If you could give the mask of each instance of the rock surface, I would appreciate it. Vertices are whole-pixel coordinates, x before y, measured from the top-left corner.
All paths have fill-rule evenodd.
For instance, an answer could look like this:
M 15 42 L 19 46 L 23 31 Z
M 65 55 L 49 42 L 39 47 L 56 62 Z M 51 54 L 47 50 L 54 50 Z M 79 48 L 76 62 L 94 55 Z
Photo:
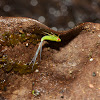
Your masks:
M 39 70 L 32 73 L 24 75 L 20 75 L 13 72 L 7 73 L 6 74 L 6 75 L 8 79 L 7 90 L 6 92 L 0 91 L 0 94 L 8 100 L 59 100 L 99 100 L 100 98 L 100 24 L 96 23 L 85 23 L 82 29 L 79 25 L 77 29 L 68 32 L 72 35 L 65 34 L 60 36 L 63 42 L 59 43 L 52 42 L 48 43 L 45 43 L 43 47 L 42 58 L 42 59 L 37 68 Z M 29 62 L 34 55 L 34 53 L 32 53 L 36 50 L 38 43 L 35 47 L 31 44 L 27 47 L 25 46 L 26 42 L 17 45 L 13 47 L 4 46 L 3 48 L 7 48 L 5 54 L 8 55 L 8 59 L 16 59 L 21 61 L 22 62 Z M 33 89 L 35 91 L 34 96 L 32 93 Z M 76 37 L 75 34 L 79 34 Z M 22 55 L 23 53 L 24 57 Z

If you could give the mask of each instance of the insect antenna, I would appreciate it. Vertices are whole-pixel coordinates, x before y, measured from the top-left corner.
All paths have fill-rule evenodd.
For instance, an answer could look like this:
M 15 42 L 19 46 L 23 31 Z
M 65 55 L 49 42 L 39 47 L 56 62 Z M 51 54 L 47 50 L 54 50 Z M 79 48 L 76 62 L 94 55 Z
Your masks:
M 56 35 L 51 32 L 51 33 L 46 32 L 42 32 L 46 35 Z

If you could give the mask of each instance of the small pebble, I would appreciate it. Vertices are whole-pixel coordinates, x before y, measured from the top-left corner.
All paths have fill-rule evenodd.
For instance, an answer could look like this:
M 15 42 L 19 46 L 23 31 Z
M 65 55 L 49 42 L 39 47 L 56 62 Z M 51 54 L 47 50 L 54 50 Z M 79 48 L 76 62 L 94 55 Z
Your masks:
M 33 81 L 32 85 L 34 86 L 35 83 Z
M 39 72 L 38 68 L 37 70 L 36 68 L 35 72 Z
M 93 58 L 90 58 L 90 61 L 93 61 Z
M 35 92 L 35 96 L 39 96 L 40 95 L 40 91 L 36 90 Z
M 28 45 L 30 44 L 26 43 L 26 47 L 28 47 Z
M 71 70 L 70 69 L 69 74 L 72 74 L 74 72 Z
M 100 37 L 100 34 L 97 36 Z
M 85 49 L 82 49 L 82 53 L 84 50 Z
M 61 96 L 62 100 L 64 97 L 65 96 Z
M 94 88 L 93 84 L 89 84 L 90 89 L 91 88 Z
M 92 76 L 95 77 L 96 75 L 95 71 L 94 73 L 93 71 Z

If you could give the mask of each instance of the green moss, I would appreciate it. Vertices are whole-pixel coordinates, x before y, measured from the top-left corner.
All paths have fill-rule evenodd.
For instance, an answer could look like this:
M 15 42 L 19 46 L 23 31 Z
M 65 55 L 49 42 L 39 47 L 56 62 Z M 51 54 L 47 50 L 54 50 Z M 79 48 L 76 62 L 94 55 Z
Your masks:
M 22 42 L 28 41 L 28 44 L 38 44 L 36 43 L 40 42 L 42 36 L 41 32 L 39 35 L 39 32 L 34 32 L 34 34 L 22 32 L 21 34 L 21 32 L 15 33 L 7 33 L 7 32 L 3 34 L 2 37 L 1 39 L 0 37 L 0 48 L 2 48 L 2 46 L 6 46 L 10 47 L 8 46 L 14 47 L 14 46 L 19 44 L 20 43 L 24 43 Z M 39 65 L 35 64 L 32 71 L 32 65 L 31 65 L 20 63 L 16 61 L 8 60 L 9 57 L 3 53 L 0 53 L 0 70 L 4 71 L 3 72 L 3 74 L 10 73 L 10 72 L 14 72 L 22 75 L 23 74 L 27 74 L 35 71 L 35 70 L 38 66 Z M 5 90 L 6 85 L 7 81 L 2 81 L 5 79 L 1 79 L 3 80 L 0 80 L 0 90 Z M 1 71 L 0 73 L 1 75 Z
M 34 72 L 34 71 L 37 67 L 39 65 L 35 64 L 34 67 L 33 71 L 32 69 L 32 66 L 27 64 L 23 64 L 18 62 L 9 61 L 6 59 L 2 59 L 1 63 L 2 61 L 2 64 L 0 64 L 0 68 L 5 68 L 5 72 L 7 72 L 7 73 L 12 71 L 16 73 L 22 74 L 26 74 L 29 73 Z
M 35 70 L 38 66 L 39 65 L 35 64 L 33 70 L 32 69 L 32 65 L 25 64 L 17 62 L 11 61 L 13 60 L 9 61 L 7 55 L 2 55 L 0 58 L 0 75 L 6 75 L 7 72 L 8 74 L 12 72 L 17 73 L 21 75 L 30 73 L 35 71 Z M 1 76 L 2 77 L 2 81 L 0 78 L 0 90 L 5 91 L 6 91 L 7 84 L 8 80 L 5 80 L 5 77 Z M 1 72 L 2 70 L 2 74 Z
M 6 33 L 1 36 L 3 37 L 2 40 L 1 42 L 0 40 L 1 46 L 10 46 L 14 47 L 16 45 L 20 43 L 22 43 L 28 40 L 29 43 L 36 44 L 40 41 L 41 37 L 41 35 L 37 34 L 39 35 L 27 33 L 16 33 L 12 34 L 10 33 Z M 30 73 L 34 71 L 36 69 L 37 65 L 34 65 L 34 67 L 33 71 L 31 66 L 33 65 L 26 65 L 22 63 L 11 61 L 8 60 L 6 55 L 1 55 L 2 57 L 0 59 L 0 68 L 5 67 L 7 73 L 8 72 L 13 71 L 20 74 L 25 74 Z
M 93 52 L 94 51 L 90 51 L 88 55 L 89 59 L 92 58 Z
M 4 80 L 0 80 L 0 90 L 5 91 L 6 91 L 7 82 Z
M 0 65 L 0 68 L 4 67 L 2 66 L 4 65 Z
M 2 59 L 0 62 L 0 72 L 2 69 L 3 75 L 6 75 L 6 73 L 11 73 L 12 72 L 17 73 L 21 75 L 30 73 L 35 71 L 38 66 L 39 65 L 35 64 L 33 69 L 32 71 L 32 66 L 30 65 L 24 65 L 21 63 L 15 62 L 11 62 L 6 59 Z M 5 77 L 1 76 L 2 78 L 2 81 L 0 78 L 0 90 L 5 91 L 6 91 L 7 83 L 8 85 L 8 80 L 5 80 Z M 0 74 L 1 75 L 1 71 Z
M 41 37 L 41 35 L 37 34 L 39 35 L 33 34 L 29 33 L 31 34 L 27 33 L 16 33 L 12 34 L 10 33 L 6 33 L 2 35 L 3 39 L 2 37 L 2 42 L 0 39 L 0 43 L 1 41 L 2 43 L 2 45 L 5 46 L 12 46 L 12 47 L 16 45 L 20 42 L 22 43 L 28 40 L 30 42 L 28 43 L 36 44 L 40 41 Z

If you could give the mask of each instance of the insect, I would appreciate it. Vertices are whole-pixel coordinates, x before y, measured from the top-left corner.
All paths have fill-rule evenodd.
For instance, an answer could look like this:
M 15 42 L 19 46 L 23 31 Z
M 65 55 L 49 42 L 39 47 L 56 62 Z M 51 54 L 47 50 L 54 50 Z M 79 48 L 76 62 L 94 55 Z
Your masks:
M 32 69 L 33 71 L 33 67 L 35 63 L 36 61 L 36 59 L 38 55 L 38 54 L 40 50 L 40 61 L 41 59 L 42 46 L 43 41 L 48 40 L 52 41 L 61 42 L 61 40 L 58 35 L 57 37 L 55 34 L 51 34 L 44 32 L 47 34 L 49 35 L 47 35 L 42 37 L 41 40 L 41 41 L 35 54 L 35 56 L 34 56 L 29 64 L 29 65 L 32 64 L 34 64 L 32 65 Z

